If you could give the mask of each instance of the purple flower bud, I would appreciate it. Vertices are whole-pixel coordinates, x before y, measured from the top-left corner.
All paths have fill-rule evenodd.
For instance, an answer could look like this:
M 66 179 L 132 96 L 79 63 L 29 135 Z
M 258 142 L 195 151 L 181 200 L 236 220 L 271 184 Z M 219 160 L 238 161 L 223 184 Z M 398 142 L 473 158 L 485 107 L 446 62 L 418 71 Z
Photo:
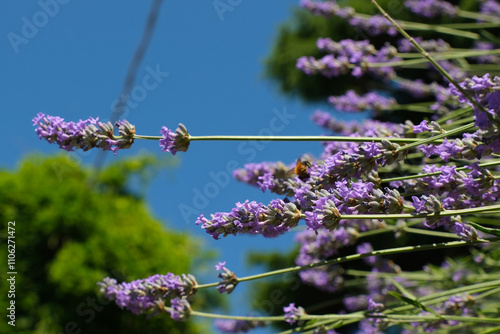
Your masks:
M 163 136 L 163 139 L 160 139 L 159 144 L 162 149 L 162 152 L 169 152 L 175 155 L 179 151 L 186 152 L 189 146 L 190 142 L 190 136 L 186 128 L 183 124 L 179 124 L 179 127 L 177 128 L 175 133 L 171 130 L 163 126 L 161 129 L 161 132 Z
M 375 302 L 371 296 L 368 296 L 368 310 L 377 312 L 381 312 L 385 310 L 385 306 L 384 304 Z
M 413 133 L 418 133 L 430 131 L 432 128 L 428 125 L 428 121 L 427 120 L 423 120 L 418 126 L 414 126 L 413 129 Z
M 225 261 L 223 262 L 219 262 L 215 267 L 217 271 L 222 270 L 224 270 L 226 262 Z
M 285 320 L 285 321 L 292 325 L 298 321 L 299 320 L 301 316 L 306 315 L 306 314 L 305 310 L 301 307 L 295 307 L 295 303 L 291 303 L 287 306 L 283 308 L 285 315 L 284 314 Z
M 217 276 L 223 280 L 218 284 L 217 289 L 221 294 L 224 293 L 230 294 L 235 288 L 239 282 L 237 277 L 234 272 L 232 272 L 225 267 L 219 263 L 218 267 L 220 268 L 216 270 L 218 270 L 223 271 Z
M 477 230 L 473 227 L 472 226 L 463 224 L 464 223 L 455 222 L 452 227 L 456 234 L 464 240 L 471 241 L 477 241 L 478 239 L 478 234 Z
M 184 298 L 175 298 L 171 300 L 171 309 L 170 313 L 172 318 L 173 319 L 177 321 L 184 321 L 188 319 L 192 310 L 190 306 L 190 303 Z

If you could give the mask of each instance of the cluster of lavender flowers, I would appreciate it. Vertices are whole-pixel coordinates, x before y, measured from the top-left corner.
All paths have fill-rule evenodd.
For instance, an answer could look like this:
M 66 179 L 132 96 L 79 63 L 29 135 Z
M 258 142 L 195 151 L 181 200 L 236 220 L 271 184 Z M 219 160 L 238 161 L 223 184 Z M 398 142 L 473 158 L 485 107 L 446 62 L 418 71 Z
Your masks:
M 40 139 L 44 139 L 51 143 L 58 143 L 59 147 L 67 151 L 74 151 L 74 149 L 81 149 L 85 151 L 95 148 L 99 148 L 105 151 L 110 150 L 116 155 L 117 150 L 130 148 L 136 138 L 145 139 L 141 136 L 137 136 L 135 126 L 131 124 L 126 120 L 119 120 L 114 125 L 118 130 L 120 136 L 115 136 L 113 126 L 110 122 L 104 123 L 99 121 L 99 118 L 90 118 L 86 120 L 80 120 L 77 122 L 65 122 L 63 118 L 56 116 L 51 116 L 40 113 L 32 119 L 35 130 Z M 174 155 L 179 151 L 186 152 L 189 147 L 191 138 L 186 128 L 183 124 L 179 125 L 175 132 L 163 126 L 160 131 L 163 137 L 159 139 L 159 145 L 163 152 L 168 152 Z
M 324 16 L 326 17 L 337 16 L 347 20 L 350 25 L 368 32 L 369 34 L 373 36 L 386 33 L 392 36 L 398 33 L 394 26 L 381 15 L 374 15 L 368 16 L 356 14 L 356 11 L 351 7 L 340 7 L 334 0 L 330 0 L 322 2 L 321 1 L 301 0 L 300 5 L 314 14 Z
M 109 122 L 105 123 L 99 122 L 99 119 L 90 118 L 84 121 L 80 120 L 77 122 L 65 122 L 63 118 L 39 113 L 33 120 L 33 125 L 37 126 L 36 132 L 40 139 L 44 139 L 51 143 L 57 143 L 59 147 L 67 151 L 72 151 L 75 149 L 81 149 L 86 151 L 95 147 L 105 150 L 111 150 L 116 154 L 117 150 L 130 148 L 134 141 L 135 127 L 125 120 L 116 122 L 115 127 L 119 130 L 120 137 L 115 137 L 113 133 L 113 125 Z
M 397 104 L 395 98 L 388 98 L 374 92 L 370 92 L 366 94 L 361 96 L 356 94 L 353 90 L 348 90 L 345 95 L 339 96 L 332 96 L 328 98 L 328 102 L 338 111 L 343 111 L 354 112 L 368 110 L 378 111 L 391 109 L 393 107 Z
M 148 313 L 150 315 L 157 315 L 161 313 L 165 310 L 165 303 L 170 299 L 171 307 L 170 314 L 173 319 L 183 321 L 189 317 L 191 310 L 190 304 L 188 298 L 196 292 L 197 288 L 197 283 L 195 277 L 191 275 L 187 275 L 177 276 L 169 272 L 167 275 L 155 275 L 145 279 L 141 279 L 130 282 L 117 283 L 117 281 L 108 277 L 97 284 L 101 287 L 101 291 L 107 299 L 113 300 L 120 308 L 124 308 L 136 314 Z
M 329 78 L 350 74 L 356 77 L 360 77 L 367 73 L 371 74 L 381 79 L 387 80 L 393 78 L 395 74 L 394 68 L 389 65 L 377 67 L 370 67 L 367 65 L 381 63 L 388 64 L 401 60 L 396 56 L 397 50 L 394 46 L 387 45 L 378 50 L 367 41 L 355 41 L 350 39 L 346 39 L 339 42 L 335 42 L 328 38 L 320 38 L 317 43 L 318 49 L 329 53 L 318 60 L 313 57 L 300 57 L 297 61 L 297 68 L 301 70 L 308 75 L 316 74 L 318 73 Z
M 446 1 L 434 0 L 406 0 L 404 4 L 406 7 L 410 9 L 413 13 L 421 15 L 427 18 L 433 18 L 440 15 L 452 17 L 456 16 L 459 8 Z
M 383 229 L 386 223 L 378 220 L 342 219 L 347 215 L 356 215 L 366 213 L 389 215 L 408 212 L 420 217 L 425 216 L 420 227 L 453 233 L 463 240 L 476 241 L 483 235 L 464 221 L 460 215 L 440 216 L 446 211 L 481 207 L 498 203 L 500 196 L 499 182 L 495 174 L 480 163 L 493 161 L 500 149 L 500 136 L 498 130 L 500 110 L 500 77 L 471 76 L 453 61 L 438 61 L 442 68 L 458 81 L 460 89 L 441 78 L 432 79 L 438 71 L 424 81 L 404 79 L 391 67 L 382 77 L 393 81 L 393 86 L 409 93 L 415 98 L 433 100 L 425 106 L 435 113 L 416 126 L 411 122 L 398 124 L 368 120 L 363 123 L 340 121 L 321 111 L 317 111 L 311 119 L 325 129 L 344 136 L 386 138 L 382 141 L 361 143 L 349 142 L 325 142 L 321 158 L 300 157 L 311 162 L 306 177 L 292 174 L 293 165 L 280 162 L 256 163 L 249 164 L 234 172 L 235 179 L 285 197 L 284 201 L 295 204 L 295 216 L 304 219 L 308 230 L 297 234 L 296 240 L 301 246 L 295 264 L 302 266 L 333 258 L 341 248 L 356 245 L 362 232 Z M 328 38 L 318 38 L 317 48 L 327 53 L 323 58 L 301 57 L 297 62 L 297 68 L 309 75 L 320 74 L 329 77 L 349 74 L 358 77 L 367 71 L 365 64 L 376 64 L 376 60 L 366 58 L 378 53 L 368 41 L 355 42 L 347 39 L 337 43 Z M 421 286 L 401 276 L 402 270 L 397 264 L 378 256 L 364 258 L 366 264 L 372 267 L 372 273 L 367 279 L 366 294 L 344 297 L 346 311 L 368 310 L 379 315 L 394 298 L 388 293 L 399 289 L 379 274 L 384 273 L 393 275 L 398 285 L 423 295 L 435 293 L 439 290 Z M 372 92 L 361 96 L 349 90 L 345 95 L 327 99 L 338 111 L 387 111 L 400 107 L 395 99 Z M 331 293 L 342 291 L 346 279 L 343 267 L 338 264 L 301 270 L 300 275 L 302 282 Z M 403 145 L 391 142 L 391 138 L 429 138 L 444 134 L 455 128 L 452 116 L 441 122 L 442 117 L 461 110 L 469 111 L 473 122 L 467 130 L 449 135 L 437 143 L 428 143 L 406 149 Z M 451 295 L 449 300 L 434 309 L 434 314 L 475 316 L 478 303 L 472 295 Z M 458 8 L 444 1 L 423 2 L 407 1 L 406 6 L 418 14 L 431 18 L 438 14 L 451 16 L 459 14 Z M 355 17 L 354 11 L 339 7 L 334 1 L 316 2 L 305 0 L 300 4 L 315 14 L 328 17 L 336 15 L 351 20 Z M 385 183 L 382 176 L 403 170 L 404 165 L 415 167 L 415 162 L 407 164 L 406 159 L 411 153 L 422 166 L 415 176 Z M 417 41 L 426 52 L 454 52 L 452 46 L 442 39 L 424 40 L 417 37 Z M 375 333 L 385 328 L 388 322 L 369 318 L 360 322 L 360 330 L 366 333 Z M 292 303 L 284 309 L 286 320 L 294 325 L 305 312 Z M 456 321 L 441 320 L 430 324 L 414 323 L 416 330 L 430 330 L 456 325 Z M 417 49 L 406 40 L 399 40 L 398 52 L 414 53 Z M 494 62 L 499 58 L 494 56 L 466 56 L 472 60 Z M 374 251 L 370 243 L 358 244 L 357 253 L 366 253 Z M 394 226 L 400 226 L 402 230 L 395 229 L 397 237 L 407 224 L 406 220 L 397 220 Z M 450 164 L 425 164 L 432 156 Z M 391 50 L 391 58 L 385 58 L 381 62 L 400 61 Z M 259 204 L 262 222 L 273 217 L 262 214 L 263 205 Z M 453 272 L 454 277 L 462 277 L 463 271 Z M 490 42 L 481 49 L 493 49 Z M 423 310 L 422 315 L 431 314 Z
M 461 289 L 444 296 L 442 290 L 472 283 L 473 265 L 484 266 L 486 256 L 478 250 L 468 268 L 447 259 L 440 268 L 424 267 L 418 282 L 404 272 L 398 264 L 380 255 L 364 237 L 391 231 L 397 239 L 410 232 L 464 240 L 461 245 L 485 242 L 489 229 L 481 226 L 481 216 L 461 217 L 487 209 L 498 209 L 500 201 L 499 161 L 500 147 L 500 77 L 488 74 L 472 75 L 484 67 L 474 65 L 499 63 L 500 58 L 492 41 L 476 41 L 477 54 L 456 49 L 445 39 L 398 39 L 396 48 L 387 43 L 378 49 L 368 40 L 356 41 L 347 38 L 338 42 L 322 37 L 317 40 L 316 47 L 326 55 L 318 59 L 304 55 L 297 60 L 296 67 L 308 75 L 320 74 L 328 78 L 350 75 L 358 79 L 366 74 L 417 102 L 406 106 L 384 91 L 362 93 L 351 90 L 340 96 L 330 96 L 326 101 L 338 111 L 373 111 L 372 117 L 410 111 L 426 112 L 415 124 L 408 120 L 404 124 L 369 120 L 361 122 L 337 120 L 326 112 L 316 110 L 311 119 L 325 130 L 341 136 L 340 140 L 325 139 L 320 157 L 303 155 L 295 163 L 271 162 L 251 163 L 233 172 L 234 179 L 279 196 L 266 204 L 249 200 L 239 202 L 228 212 L 216 212 L 208 218 L 202 213 L 195 222 L 214 239 L 247 234 L 273 238 L 290 232 L 302 222 L 305 227 L 294 236 L 300 250 L 295 260 L 302 283 L 313 286 L 327 294 L 340 294 L 344 312 L 364 311 L 358 330 L 364 333 L 379 333 L 392 324 L 384 315 L 398 299 L 418 308 L 422 317 L 438 316 L 434 321 L 413 323 L 404 333 L 425 332 L 458 325 L 457 317 L 488 317 L 481 312 L 482 295 L 465 293 Z M 162 126 L 161 137 L 136 136 L 134 126 L 124 120 L 116 123 L 120 136 L 113 135 L 113 125 L 93 119 L 67 123 L 61 118 L 39 114 L 33 120 L 38 136 L 67 150 L 99 148 L 114 151 L 130 147 L 135 139 L 157 139 L 163 152 L 186 152 L 193 139 L 182 123 L 175 132 Z M 175 320 L 186 320 L 193 312 L 189 301 L 199 287 L 193 275 L 178 276 L 168 273 L 126 283 L 107 278 L 100 283 L 102 293 L 121 307 L 138 314 L 144 313 L 156 315 L 167 309 Z M 356 13 L 352 7 L 340 7 L 335 1 L 301 0 L 301 6 L 313 13 L 328 18 L 337 16 L 375 35 L 385 34 L 394 40 L 397 30 L 383 15 L 368 16 Z M 428 19 L 445 16 L 450 19 L 459 16 L 497 24 L 500 4 L 497 0 L 486 0 L 479 5 L 480 13 L 467 12 L 446 1 L 423 1 L 407 0 L 404 6 L 414 13 Z M 347 291 L 352 275 L 340 261 L 331 261 L 354 246 L 368 269 L 360 289 Z M 217 329 L 227 333 L 245 332 L 267 324 L 259 319 L 216 321 Z M 241 280 L 221 262 L 216 265 L 220 282 L 214 285 L 220 293 L 231 294 Z M 291 303 L 284 307 L 282 320 L 297 328 L 306 323 L 306 308 Z M 418 49 L 414 42 L 429 54 L 447 54 L 427 71 L 415 56 Z M 412 294 L 442 303 L 429 308 L 418 299 L 410 298 Z M 323 322 L 313 333 L 336 333 Z M 421 24 L 405 22 L 402 26 L 422 28 Z M 416 69 L 419 79 L 406 75 Z M 486 245 L 481 250 L 495 252 L 494 247 Z M 498 214 L 493 211 L 491 220 L 498 221 Z M 482 268 L 480 279 L 490 274 Z M 439 281 L 431 281 L 430 277 L 438 277 Z M 447 274 L 453 282 L 446 282 Z M 451 321 L 445 316 L 456 316 Z

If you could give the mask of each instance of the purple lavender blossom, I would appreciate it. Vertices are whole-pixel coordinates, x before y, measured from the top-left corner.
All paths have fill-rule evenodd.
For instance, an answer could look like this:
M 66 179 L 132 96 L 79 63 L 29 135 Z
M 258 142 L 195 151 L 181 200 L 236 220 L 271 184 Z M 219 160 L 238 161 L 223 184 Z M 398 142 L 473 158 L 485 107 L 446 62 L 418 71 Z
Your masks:
M 477 231 L 474 227 L 457 222 L 455 222 L 452 227 L 456 234 L 464 240 L 471 241 L 477 241 L 478 239 L 478 233 Z
M 461 88 L 468 92 L 486 111 L 481 110 L 474 104 L 461 92 L 454 86 L 450 84 L 449 92 L 457 97 L 459 102 L 468 104 L 474 108 L 475 125 L 482 130 L 491 130 L 498 129 L 500 121 L 500 77 L 495 77 L 491 79 L 488 73 L 480 77 L 475 76 L 471 79 L 467 79 L 459 84 Z
M 419 125 L 415 125 L 411 128 L 413 128 L 413 133 L 429 132 L 427 131 L 429 131 L 434 134 L 439 134 L 443 133 L 443 130 L 441 126 L 438 122 L 432 121 L 430 125 L 427 120 L 423 120 Z
M 110 150 L 116 155 L 117 150 L 130 148 L 134 141 L 135 131 L 135 127 L 125 120 L 116 122 L 115 127 L 119 129 L 120 137 L 115 137 L 113 133 L 113 125 L 110 123 L 103 123 L 91 117 L 84 121 L 81 120 L 76 123 L 72 122 L 64 122 L 64 119 L 56 116 L 51 116 L 40 113 L 33 119 L 33 125 L 38 126 L 35 130 L 40 139 L 44 139 L 51 143 L 55 142 L 63 149 L 67 151 L 74 151 L 74 149 L 81 149 L 85 151 L 95 147 L 105 150 Z
M 317 234 L 312 231 L 308 230 L 297 233 L 295 237 L 295 241 L 300 244 L 299 254 L 295 261 L 297 265 L 306 265 L 327 259 L 332 256 L 338 253 L 339 249 L 354 244 L 357 239 L 358 232 L 353 228 L 349 228 L 339 227 L 339 228 L 331 232 L 323 228 L 318 230 Z
M 351 312 L 367 309 L 368 307 L 368 302 L 367 295 L 366 295 L 360 294 L 362 295 L 350 296 L 346 297 L 343 299 L 343 303 L 346 309 Z
M 366 41 L 355 41 L 348 39 L 337 42 L 332 41 L 327 44 L 323 38 L 319 46 L 335 51 L 319 59 L 312 57 L 302 57 L 298 59 L 296 67 L 308 75 L 319 73 L 329 78 L 335 77 L 349 73 L 356 77 L 360 77 L 366 73 L 372 74 L 379 78 L 388 79 L 394 77 L 395 72 L 392 66 L 383 67 L 370 67 L 366 64 L 375 63 L 388 63 L 401 60 L 396 57 L 397 51 L 394 47 L 387 45 L 377 51 L 373 46 Z
M 381 312 L 385 310 L 385 306 L 384 304 L 375 302 L 371 296 L 368 296 L 368 310 L 377 312 Z
M 196 224 L 200 226 L 217 241 L 220 235 L 226 236 L 230 234 L 236 235 L 240 233 L 259 234 L 265 237 L 275 237 L 286 232 L 291 228 L 297 225 L 300 218 L 300 210 L 292 203 L 286 203 L 282 200 L 278 199 L 265 206 L 254 201 L 250 202 L 248 200 L 243 203 L 237 203 L 235 208 L 230 213 L 219 212 L 211 216 L 211 220 L 206 219 L 203 214 L 197 219 Z
M 186 128 L 183 124 L 179 124 L 179 127 L 177 128 L 175 133 L 171 130 L 164 126 L 160 129 L 163 137 L 159 142 L 160 147 L 162 148 L 162 152 L 169 152 L 175 155 L 179 151 L 186 152 L 189 146 L 190 142 L 190 137 Z
M 415 41 L 426 51 L 431 52 L 448 52 L 452 49 L 450 45 L 445 41 L 441 39 L 433 40 L 435 39 L 428 40 L 424 40 L 420 37 L 415 37 Z M 417 50 L 413 44 L 405 38 L 398 40 L 398 52 L 413 53 L 417 52 Z
M 171 300 L 171 309 L 170 313 L 172 318 L 173 319 L 177 321 L 184 321 L 188 319 L 186 318 L 189 318 L 191 311 L 190 303 L 184 298 L 175 298 Z
M 337 16 L 348 20 L 350 25 L 364 30 L 373 36 L 385 33 L 392 36 L 397 35 L 397 30 L 386 18 L 381 15 L 374 15 L 367 18 L 356 14 L 355 10 L 351 7 L 339 7 L 335 1 L 330 0 L 322 2 L 318 1 L 302 0 L 300 4 L 302 7 L 308 10 L 315 15 L 326 16 L 324 17 Z
M 344 273 L 344 269 L 337 265 L 331 265 L 329 266 L 324 266 L 300 271 L 299 275 L 302 282 L 309 285 L 313 286 L 320 290 L 325 291 L 332 293 L 339 290 L 343 286 L 344 280 L 342 274 Z
M 266 325 L 263 321 L 249 320 L 244 320 L 220 319 L 215 320 L 215 327 L 220 331 L 224 333 L 246 333 L 255 328 L 260 327 L 265 327 Z
M 496 17 L 500 17 L 500 4 L 498 1 L 494 0 L 486 0 L 481 3 L 480 4 L 480 11 L 482 14 L 489 15 Z
M 447 16 L 452 17 L 457 16 L 458 8 L 454 6 L 450 3 L 445 1 L 439 0 L 405 0 L 405 7 L 409 8 L 413 13 L 422 15 L 427 18 L 433 18 L 437 16 Z
M 218 284 L 217 289 L 221 294 L 224 293 L 230 294 L 236 287 L 239 282 L 237 277 L 234 272 L 231 271 L 224 266 L 226 262 L 220 262 L 217 266 L 216 264 L 216 269 L 222 273 L 219 273 L 218 277 L 222 279 L 220 283 Z
M 116 280 L 109 277 L 98 283 L 101 293 L 103 293 L 107 299 L 114 300 L 119 307 L 129 310 L 135 314 L 141 314 L 150 311 L 155 315 L 163 311 L 163 307 L 167 299 L 179 298 L 183 299 L 195 293 L 197 284 L 196 279 L 191 274 L 187 275 L 177 276 L 169 272 L 167 275 L 154 275 L 145 279 L 136 280 L 129 283 L 125 282 L 118 284 Z
M 373 251 L 373 248 L 371 244 L 367 242 L 361 244 L 359 244 L 356 249 L 356 252 L 359 254 L 368 253 Z M 363 261 L 368 264 L 372 266 L 375 266 L 377 262 L 377 257 L 375 256 L 371 256 L 369 257 L 363 258 Z
M 423 120 L 419 125 L 415 126 L 413 126 L 413 133 L 417 134 L 418 133 L 430 131 L 433 129 L 428 125 L 428 121 L 427 120 Z
M 478 56 L 472 57 L 474 59 L 480 64 L 496 64 L 500 63 L 500 57 L 497 55 L 482 55 Z M 476 50 L 491 50 L 495 49 L 495 45 L 493 43 L 481 41 L 476 41 L 474 44 L 473 48 Z M 496 16 L 500 16 L 500 3 L 489 0 L 484 3 L 485 4 L 488 2 L 493 2 L 497 4 L 498 8 Z
M 327 196 L 318 199 L 314 201 L 314 206 L 312 207 L 312 211 L 305 212 L 306 218 L 306 223 L 309 229 L 313 229 L 317 234 L 317 230 L 321 228 L 325 228 L 331 231 L 335 229 L 340 222 L 341 216 L 332 199 Z
M 262 191 L 269 190 L 274 193 L 281 195 L 289 192 L 289 188 L 285 185 L 285 181 L 289 179 L 288 173 L 293 166 L 291 165 L 287 166 L 281 162 L 263 162 L 259 163 L 252 163 L 244 165 L 244 168 L 235 170 L 233 173 L 233 177 L 239 181 L 255 186 L 259 187 Z
M 261 176 L 258 177 L 259 181 L 257 181 L 257 184 L 262 191 L 264 192 L 267 190 L 271 190 L 273 189 L 275 184 L 274 182 L 273 173 L 269 172 L 268 172 Z
M 330 0 L 322 2 L 318 1 L 304 0 L 300 0 L 300 6 L 308 10 L 315 15 L 319 15 L 327 17 L 333 16 L 337 16 L 347 18 L 352 16 L 355 12 L 353 8 L 349 7 L 340 8 L 334 0 Z
M 225 261 L 223 262 L 219 262 L 215 267 L 217 271 L 222 270 L 224 270 L 226 262 Z
M 336 109 L 340 111 L 357 112 L 368 110 L 380 111 L 393 108 L 398 104 L 394 98 L 387 98 L 374 92 L 371 92 L 364 95 L 358 95 L 352 90 L 348 90 L 345 95 L 339 96 L 330 96 L 327 101 Z
M 295 307 L 295 303 L 291 303 L 287 306 L 283 308 L 285 315 L 284 314 L 285 320 L 285 321 L 289 323 L 291 325 L 295 324 L 300 318 L 301 316 L 306 315 L 305 310 L 301 307 Z
M 323 128 L 345 136 L 349 136 L 358 133 L 363 133 L 363 136 L 370 137 L 382 137 L 403 136 L 406 131 L 405 125 L 366 119 L 361 122 L 351 121 L 348 122 L 336 119 L 328 113 L 316 110 L 311 117 L 312 121 Z M 328 142 L 328 144 L 337 145 L 348 145 L 351 143 L 335 142 Z M 338 150 L 350 149 L 347 147 L 343 147 Z
M 382 15 L 378 14 L 366 18 L 359 16 L 355 15 L 349 19 L 349 23 L 353 26 L 362 29 L 372 36 L 380 35 L 385 33 L 391 36 L 395 36 L 398 32 L 394 25 L 389 21 Z

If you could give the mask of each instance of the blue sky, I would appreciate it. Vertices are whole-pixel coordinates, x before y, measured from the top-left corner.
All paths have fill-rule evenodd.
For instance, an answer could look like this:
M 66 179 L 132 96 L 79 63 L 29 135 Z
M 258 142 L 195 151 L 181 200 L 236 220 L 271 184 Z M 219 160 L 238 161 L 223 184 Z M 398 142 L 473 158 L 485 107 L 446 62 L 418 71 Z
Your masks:
M 263 79 L 263 60 L 269 53 L 279 25 L 291 15 L 291 8 L 298 6 L 298 0 L 285 0 L 273 2 L 234 0 L 223 0 L 231 9 L 222 13 L 215 10 L 213 1 L 164 1 L 150 46 L 140 66 L 125 118 L 136 126 L 137 134 L 160 135 L 161 125 L 174 129 L 182 122 L 192 135 L 251 135 L 271 133 L 275 135 L 313 135 L 322 133 L 309 119 L 315 107 L 281 96 L 275 86 Z M 59 0 L 5 2 L 0 21 L 2 66 L 3 79 L 0 83 L 3 130 L 7 145 L 3 145 L 0 163 L 1 168 L 14 168 L 21 159 L 32 152 L 59 153 L 57 146 L 40 141 L 33 131 L 31 120 L 39 111 L 74 121 L 92 116 L 109 119 L 114 102 L 120 93 L 128 66 L 141 36 L 151 2 L 132 1 L 128 0 L 95 2 Z M 277 239 L 264 239 L 257 237 L 228 237 L 217 241 L 213 240 L 194 224 L 197 215 L 231 210 L 236 202 L 248 199 L 268 203 L 274 196 L 227 178 L 234 166 L 242 167 L 245 163 L 281 160 L 286 163 L 292 162 L 304 153 L 320 154 L 320 143 L 264 143 L 255 147 L 237 142 L 193 142 L 186 153 L 181 152 L 179 169 L 161 172 L 149 189 L 147 199 L 153 214 L 171 227 L 201 238 L 205 247 L 219 250 L 219 260 L 227 261 L 227 267 L 240 276 L 258 273 L 258 268 L 249 269 L 244 267 L 245 255 L 249 250 L 269 250 L 286 251 L 292 247 L 293 234 Z M 162 155 L 157 142 L 138 140 L 130 150 L 118 152 L 118 157 L 133 156 L 143 150 Z M 71 153 L 72 158 L 90 166 L 96 161 L 97 151 Z M 236 305 L 243 305 L 247 299 L 248 288 L 243 288 L 229 296 Z M 234 313 L 241 314 L 249 310 L 239 306 Z M 110 153 L 105 160 L 109 162 L 117 158 Z

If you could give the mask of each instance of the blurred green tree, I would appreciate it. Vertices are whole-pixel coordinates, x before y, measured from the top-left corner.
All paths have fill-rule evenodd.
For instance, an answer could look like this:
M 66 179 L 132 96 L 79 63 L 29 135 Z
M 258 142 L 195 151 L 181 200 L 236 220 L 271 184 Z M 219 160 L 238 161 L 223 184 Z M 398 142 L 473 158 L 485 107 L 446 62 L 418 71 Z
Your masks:
M 140 191 L 133 191 L 130 181 L 139 176 L 140 184 L 145 184 L 156 168 L 166 164 L 150 156 L 142 156 L 112 164 L 96 176 L 91 170 L 82 167 L 64 155 L 53 157 L 33 156 L 25 159 L 15 171 L 0 170 L 0 218 L 2 222 L 15 221 L 16 286 L 15 299 L 16 317 L 15 328 L 2 321 L 0 325 L 0 332 L 31 333 L 188 333 L 211 332 L 206 329 L 201 330 L 201 324 L 190 321 L 183 323 L 173 321 L 168 314 L 148 319 L 145 315 L 137 316 L 122 310 L 99 294 L 97 282 L 108 276 L 124 281 L 144 278 L 154 274 L 171 272 L 175 274 L 188 273 L 195 263 L 208 255 L 193 256 L 192 248 L 196 241 L 184 234 L 167 229 L 161 222 L 152 217 Z M 217 305 L 217 299 L 213 294 L 197 294 L 195 305 Z M 2 247 L 0 252 L 2 261 L 7 262 L 7 247 Z M 2 305 L 8 305 L 7 294 L 2 292 L 0 299 Z M 5 226 L 0 237 L 5 241 L 7 230 Z

